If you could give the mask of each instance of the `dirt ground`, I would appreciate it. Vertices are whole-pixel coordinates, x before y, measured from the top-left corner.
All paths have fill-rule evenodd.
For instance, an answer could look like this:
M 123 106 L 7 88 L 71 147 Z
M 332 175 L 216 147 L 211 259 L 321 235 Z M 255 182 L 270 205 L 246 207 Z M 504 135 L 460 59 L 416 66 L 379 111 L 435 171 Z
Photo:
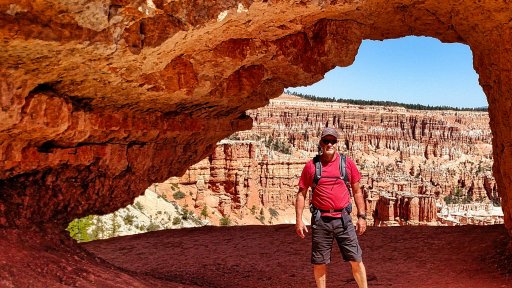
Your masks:
M 135 271 L 160 279 L 200 287 L 315 287 L 309 262 L 310 237 L 303 240 L 296 236 L 292 225 L 272 226 L 214 227 L 161 231 L 153 233 L 95 242 L 83 245 L 91 252 L 113 264 L 126 270 Z M 512 274 L 504 269 L 512 264 L 505 259 L 503 249 L 509 240 L 504 227 L 499 226 L 420 227 L 371 227 L 360 239 L 368 274 L 369 286 L 376 287 L 512 287 Z M 343 263 L 336 249 L 333 261 L 328 268 L 328 287 L 356 287 L 347 263 Z
M 36 235 L 29 235 L 7 230 L 0 231 L 0 287 L 221 287 L 315 287 L 310 264 L 310 235 L 304 240 L 297 237 L 291 224 L 270 226 L 208 227 L 160 231 L 75 245 L 64 238 L 37 241 Z M 360 239 L 370 287 L 512 287 L 512 257 L 504 252 L 510 239 L 502 225 L 489 226 L 427 227 L 370 227 Z M 328 287 L 356 287 L 347 263 L 342 261 L 336 249 L 328 269 Z

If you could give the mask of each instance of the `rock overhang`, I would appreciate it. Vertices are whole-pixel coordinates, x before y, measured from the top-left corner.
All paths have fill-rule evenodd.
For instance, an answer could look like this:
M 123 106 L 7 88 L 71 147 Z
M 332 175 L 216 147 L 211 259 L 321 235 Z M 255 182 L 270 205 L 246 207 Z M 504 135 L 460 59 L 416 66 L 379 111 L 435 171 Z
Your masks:
M 149 185 L 183 173 L 186 168 L 212 152 L 216 142 L 236 131 L 251 128 L 251 120 L 244 111 L 262 106 L 282 92 L 283 88 L 311 84 L 321 79 L 326 72 L 337 66 L 349 66 L 353 61 L 363 39 L 382 40 L 412 35 L 433 37 L 445 42 L 459 42 L 470 46 L 474 56 L 474 66 L 489 103 L 490 124 L 493 134 L 494 173 L 502 201 L 507 230 L 512 234 L 512 178 L 509 173 L 512 163 L 510 124 L 507 116 L 512 108 L 511 92 L 512 38 L 512 10 L 509 3 L 492 1 L 381 1 L 206 1 L 201 4 L 185 1 L 93 1 L 86 5 L 47 0 L 35 3 L 31 1 L 0 1 L 0 48 L 0 107 L 0 226 L 15 227 L 45 226 L 49 223 L 62 227 L 73 218 L 95 213 L 108 213 L 127 205 Z

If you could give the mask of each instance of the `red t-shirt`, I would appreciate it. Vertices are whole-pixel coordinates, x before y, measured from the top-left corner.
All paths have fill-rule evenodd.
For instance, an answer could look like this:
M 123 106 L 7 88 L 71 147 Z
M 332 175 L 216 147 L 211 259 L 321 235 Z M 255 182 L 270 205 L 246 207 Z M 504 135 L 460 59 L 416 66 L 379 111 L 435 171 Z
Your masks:
M 322 160 L 322 174 L 313 194 L 312 204 L 319 209 L 326 210 L 334 209 L 337 210 L 346 207 L 351 201 L 349 193 L 343 179 L 340 178 L 339 162 L 341 158 L 337 152 L 332 161 L 324 163 Z M 299 182 L 299 187 L 302 189 L 307 189 L 312 186 L 315 173 L 315 166 L 313 160 L 310 160 L 305 166 L 302 172 Z M 346 157 L 346 170 L 349 181 L 352 185 L 360 181 L 361 176 L 354 162 L 348 157 Z M 336 212 L 334 213 L 322 213 L 323 216 L 341 217 L 341 212 Z

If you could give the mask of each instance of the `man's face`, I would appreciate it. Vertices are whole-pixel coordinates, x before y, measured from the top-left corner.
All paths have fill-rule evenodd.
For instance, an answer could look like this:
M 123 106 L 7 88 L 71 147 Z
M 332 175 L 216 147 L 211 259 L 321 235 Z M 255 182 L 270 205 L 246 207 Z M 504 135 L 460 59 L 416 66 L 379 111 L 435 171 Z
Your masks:
M 326 156 L 334 155 L 335 152 L 336 154 L 337 140 L 334 136 L 328 135 L 327 135 L 320 140 L 320 144 L 322 151 L 322 153 L 328 155 Z

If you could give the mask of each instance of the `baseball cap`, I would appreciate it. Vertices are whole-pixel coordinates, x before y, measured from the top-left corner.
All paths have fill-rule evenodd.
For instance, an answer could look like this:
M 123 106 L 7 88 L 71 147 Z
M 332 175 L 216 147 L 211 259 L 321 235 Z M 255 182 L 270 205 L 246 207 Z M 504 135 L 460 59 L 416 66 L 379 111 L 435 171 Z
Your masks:
M 338 133 L 334 128 L 330 127 L 326 127 L 322 130 L 321 137 L 322 138 L 328 135 L 335 136 L 333 137 L 338 138 Z

